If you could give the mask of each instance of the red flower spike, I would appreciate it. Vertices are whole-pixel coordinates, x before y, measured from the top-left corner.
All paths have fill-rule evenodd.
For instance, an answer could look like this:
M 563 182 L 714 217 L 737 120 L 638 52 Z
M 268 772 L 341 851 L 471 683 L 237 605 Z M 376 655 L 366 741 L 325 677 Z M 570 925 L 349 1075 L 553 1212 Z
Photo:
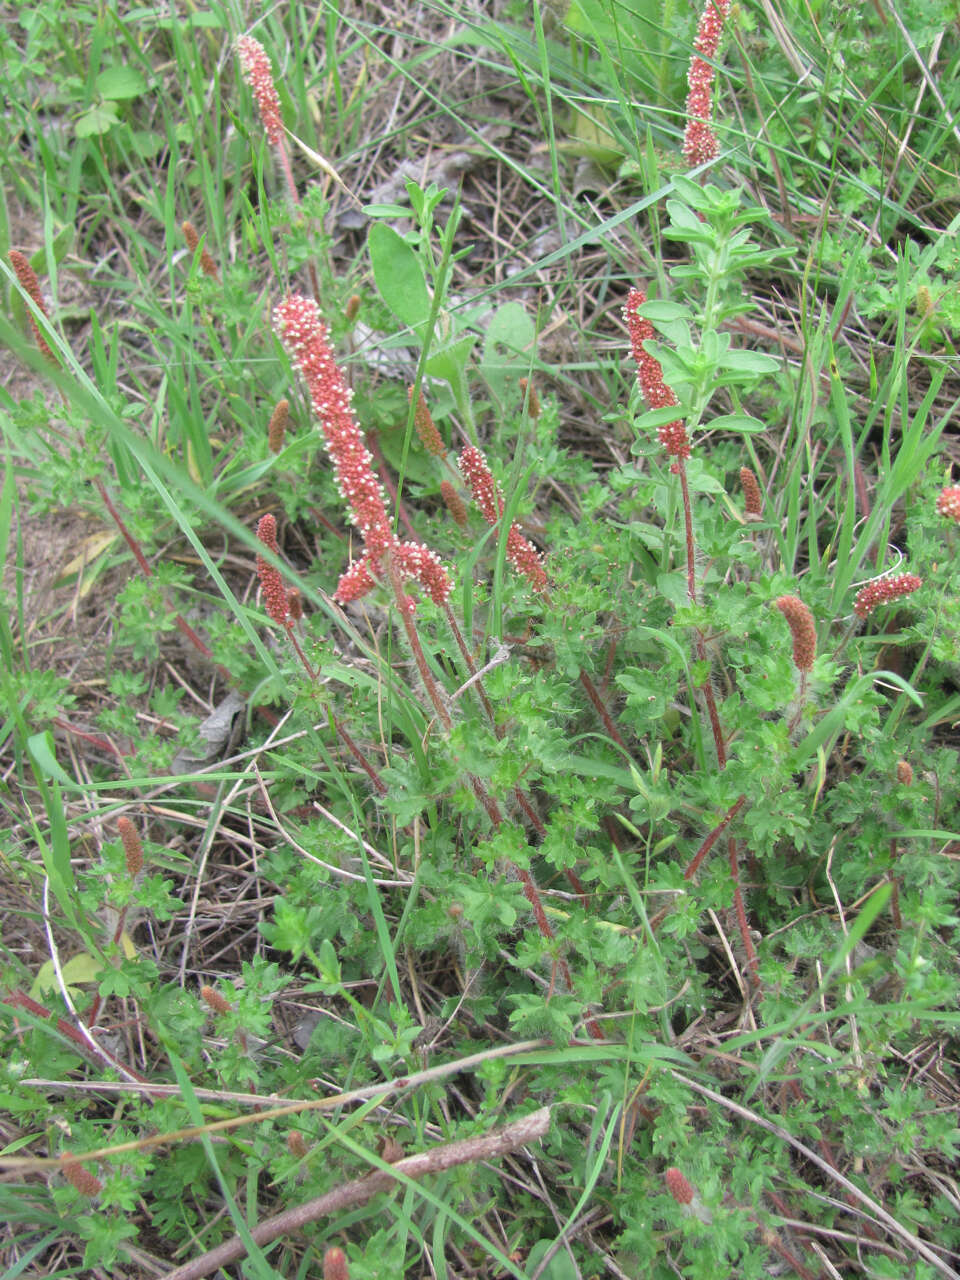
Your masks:
M 274 310 L 274 323 L 276 331 L 305 380 L 315 413 L 318 417 L 339 492 L 346 503 L 352 522 L 364 538 L 364 554 L 341 576 L 334 598 L 342 604 L 357 599 L 373 587 L 380 574 L 380 559 L 401 549 L 386 509 L 383 489 L 373 470 L 373 460 L 351 410 L 351 395 L 337 366 L 329 345 L 327 328 L 321 320 L 315 302 L 303 296 L 290 296 Z M 452 590 L 452 583 L 436 556 L 425 547 L 416 554 L 403 553 L 398 561 L 403 573 L 415 578 L 436 603 L 443 604 Z
M 282 576 L 277 568 L 258 554 L 256 560 L 257 571 L 260 582 L 264 606 L 269 616 L 280 625 L 287 626 L 289 621 L 287 595 Z M 259 541 L 274 554 L 278 554 L 275 517 L 268 513 L 261 518 L 258 525 L 256 535 Z
M 880 604 L 889 602 L 916 591 L 922 586 L 922 578 L 910 573 L 905 573 L 881 578 L 869 583 L 860 590 L 855 599 L 853 609 L 858 618 L 864 619 Z
M 497 484 L 481 451 L 472 445 L 464 449 L 458 461 L 461 473 L 470 488 L 476 502 L 488 524 L 494 526 L 498 523 L 503 511 L 503 502 Z M 535 591 L 542 591 L 546 589 L 548 582 L 541 555 L 521 533 L 515 521 L 508 530 L 506 548 L 507 558 L 516 571 L 526 577 Z
M 335 601 L 341 604 L 346 604 L 358 599 L 368 593 L 376 584 L 376 580 L 371 572 L 369 558 L 365 556 L 352 563 L 346 571 L 342 574 L 333 597 Z
M 683 151 L 687 163 L 693 166 L 715 158 L 720 146 L 709 123 L 712 113 L 712 92 L 714 69 L 709 60 L 715 59 L 724 22 L 730 9 L 730 0 L 708 0 L 700 19 L 688 76 L 688 96 L 686 106 L 687 121 Z
M 807 672 L 812 669 L 816 654 L 816 630 L 810 609 L 795 596 L 786 595 L 779 598 L 774 602 L 787 621 L 793 640 L 793 661 L 800 672 Z
M 936 503 L 936 509 L 939 514 L 960 524 L 960 486 L 953 485 L 944 488 L 938 496 Z
M 667 1188 L 671 1195 L 678 1204 L 686 1206 L 691 1204 L 695 1194 L 693 1186 L 681 1171 L 676 1167 L 671 1167 L 666 1170 L 664 1175 Z
M 646 300 L 646 293 L 638 287 L 629 292 L 623 315 L 628 331 L 633 355 L 637 368 L 637 378 L 643 397 L 649 408 L 656 409 L 678 405 L 678 400 L 672 389 L 665 384 L 660 363 L 646 351 L 644 343 L 655 336 L 652 323 L 639 315 L 638 309 Z M 658 427 L 658 437 L 667 454 L 678 459 L 690 458 L 691 448 L 685 427 L 679 419 Z
M 438 556 L 431 550 L 422 544 L 410 543 L 399 543 L 393 550 L 394 561 L 402 577 L 416 580 L 436 604 L 442 606 L 448 598 L 452 589 L 452 584 Z
M 270 61 L 261 44 L 254 37 L 244 36 L 238 39 L 236 47 L 242 74 L 255 96 L 265 132 L 271 145 L 278 145 L 283 135 L 283 128 L 279 100 L 275 86 Z

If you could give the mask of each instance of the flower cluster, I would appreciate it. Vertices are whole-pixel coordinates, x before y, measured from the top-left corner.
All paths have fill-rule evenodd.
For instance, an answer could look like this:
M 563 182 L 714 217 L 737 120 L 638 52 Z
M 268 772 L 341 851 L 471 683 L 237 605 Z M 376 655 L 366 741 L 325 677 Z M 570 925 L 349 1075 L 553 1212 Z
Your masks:
M 800 672 L 808 672 L 812 669 L 816 654 L 816 631 L 811 612 L 805 604 L 795 596 L 785 595 L 775 600 L 775 606 L 783 615 L 790 629 L 793 642 L 793 656 L 795 665 Z
M 488 524 L 495 526 L 499 521 L 503 511 L 503 501 L 499 489 L 482 452 L 474 446 L 467 446 L 457 460 L 460 470 Z M 515 569 L 527 578 L 534 590 L 545 591 L 548 582 L 541 555 L 521 533 L 518 524 L 514 521 L 507 532 L 506 556 Z
M 867 584 L 858 592 L 853 605 L 854 613 L 863 620 L 880 604 L 889 602 L 916 591 L 922 584 L 922 579 L 910 572 L 881 578 Z
M 282 140 L 283 130 L 279 100 L 274 82 L 270 61 L 261 44 L 254 37 L 244 36 L 237 40 L 237 52 L 242 74 L 255 96 L 265 133 L 271 145 L 276 145 Z
M 370 590 L 381 575 L 382 558 L 389 553 L 402 576 L 416 579 L 435 603 L 444 605 L 452 589 L 452 582 L 436 555 L 420 544 L 401 543 L 395 535 L 386 508 L 383 489 L 374 472 L 372 456 L 365 445 L 351 409 L 351 391 L 346 387 L 329 345 L 326 326 L 321 322 L 316 304 L 304 296 L 290 296 L 274 309 L 274 327 L 306 382 L 312 405 L 319 419 L 327 452 L 332 463 L 337 487 L 364 542 L 363 556 L 346 570 L 334 596 L 342 604 L 358 598 Z
M 639 288 L 634 288 L 629 293 L 623 314 L 628 330 L 632 352 L 637 368 L 637 379 L 644 399 L 651 410 L 678 405 L 677 397 L 671 388 L 665 384 L 661 367 L 658 361 L 645 350 L 644 342 L 655 337 L 652 323 L 639 315 L 639 308 L 646 300 L 646 294 Z M 679 419 L 662 425 L 658 429 L 658 437 L 667 454 L 682 460 L 690 457 L 691 450 L 685 427 Z
M 960 486 L 952 485 L 944 488 L 938 496 L 936 506 L 937 513 L 960 524 Z
M 688 76 L 689 91 L 686 106 L 687 122 L 685 132 L 683 152 L 688 165 L 696 165 L 711 160 L 718 154 L 719 146 L 709 122 L 712 114 L 712 90 L 714 70 L 710 60 L 715 59 L 724 22 L 730 7 L 730 0 L 708 0 L 700 19 Z
M 19 283 L 43 315 L 48 317 L 48 312 L 42 297 L 37 276 L 25 255 L 17 250 L 9 250 L 8 259 Z M 28 312 L 28 319 L 38 347 L 48 359 L 55 362 L 56 358 L 41 332 L 32 312 Z

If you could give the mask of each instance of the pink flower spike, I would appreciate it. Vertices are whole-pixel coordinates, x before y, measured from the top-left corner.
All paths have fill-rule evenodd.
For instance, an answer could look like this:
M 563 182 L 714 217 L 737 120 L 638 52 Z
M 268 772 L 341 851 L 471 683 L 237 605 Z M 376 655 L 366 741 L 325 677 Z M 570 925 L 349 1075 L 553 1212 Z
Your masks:
M 637 368 L 637 378 L 643 397 L 649 408 L 656 409 L 678 405 L 678 400 L 672 389 L 664 383 L 661 364 L 645 350 L 645 342 L 654 338 L 653 323 L 639 315 L 639 307 L 647 300 L 643 289 L 634 288 L 629 293 L 623 314 L 630 338 L 632 352 Z M 662 425 L 658 428 L 658 439 L 668 455 L 680 459 L 689 458 L 692 452 L 684 424 L 678 419 Z
M 283 130 L 279 100 L 275 86 L 270 61 L 261 44 L 254 37 L 244 36 L 238 39 L 236 47 L 242 74 L 255 96 L 266 136 L 270 144 L 275 146 L 281 141 Z
M 460 470 L 488 524 L 495 526 L 499 521 L 503 511 L 503 501 L 499 489 L 482 452 L 472 445 L 464 449 L 458 460 Z M 549 583 L 541 555 L 531 543 L 523 536 L 517 523 L 513 521 L 507 533 L 506 556 L 514 569 L 525 577 L 535 591 L 543 592 Z
M 371 590 L 376 585 L 376 581 L 371 572 L 369 558 L 364 556 L 352 563 L 346 571 L 342 574 L 333 597 L 339 604 L 345 604 L 360 598 Z
M 288 626 L 288 604 L 287 595 L 282 576 L 277 568 L 258 554 L 256 558 L 257 571 L 260 582 L 262 599 L 268 615 L 277 623 L 284 626 Z M 263 546 L 275 554 L 278 553 L 275 518 L 269 513 L 262 517 L 258 524 L 256 536 Z
M 938 496 L 936 503 L 936 509 L 939 514 L 960 524 L 960 485 L 953 485 L 944 488 Z
M 399 543 L 393 551 L 394 561 L 402 577 L 416 580 L 436 604 L 441 606 L 445 604 L 452 591 L 453 584 L 438 556 L 431 550 L 422 544 L 410 543 Z
M 922 578 L 910 573 L 904 573 L 880 578 L 869 583 L 858 592 L 853 605 L 854 613 L 863 620 L 880 604 L 889 602 L 916 591 L 922 586 Z
M 686 106 L 687 122 L 683 149 L 685 158 L 691 166 L 706 162 L 718 155 L 719 145 L 709 123 L 712 113 L 712 90 L 714 70 L 710 60 L 715 59 L 724 23 L 730 8 L 730 0 L 708 0 L 700 19 L 688 74 L 688 96 Z

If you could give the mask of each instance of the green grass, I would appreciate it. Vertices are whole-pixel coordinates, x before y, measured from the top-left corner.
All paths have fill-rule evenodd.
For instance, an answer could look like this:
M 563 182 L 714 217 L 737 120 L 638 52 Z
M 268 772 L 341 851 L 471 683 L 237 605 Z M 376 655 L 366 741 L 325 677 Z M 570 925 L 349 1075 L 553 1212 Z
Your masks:
M 4 1275 L 321 1275 L 329 1247 L 344 1248 L 352 1277 L 762 1277 L 958 1275 L 957 1132 L 957 527 L 935 511 L 956 450 L 957 16 L 930 6 L 735 8 L 715 61 L 719 158 L 691 182 L 680 151 L 695 13 L 642 0 L 484 6 L 330 1 L 278 9 L 251 28 L 236 6 L 215 4 L 182 20 L 110 5 L 9 12 L 0 37 L 9 114 L 1 145 L 0 337 L 3 341 L 0 662 Z M 344 610 L 332 596 L 362 541 L 337 490 L 309 389 L 271 325 L 274 306 L 314 277 L 357 419 L 379 458 L 396 536 L 433 547 L 455 581 L 447 610 L 420 591 L 409 630 L 388 577 Z M 621 309 L 637 283 L 693 454 L 672 467 L 638 387 Z M 276 76 L 298 201 L 294 204 L 233 50 L 248 29 L 266 48 Z M 480 444 L 502 493 L 503 520 L 487 525 L 454 465 L 465 443 Z M 300 593 L 304 618 L 287 629 L 269 619 L 258 589 L 257 554 Z M 860 621 L 856 592 L 877 575 L 911 571 L 921 588 Z M 812 670 L 796 669 L 780 596 L 802 600 L 818 634 Z M 538 595 L 512 565 L 511 521 L 546 554 L 549 591 Z M 406 389 L 421 385 L 449 455 L 424 451 Z M 49 315 L 36 312 L 7 263 L 13 247 L 38 271 Z M 128 817 L 142 838 L 145 866 L 133 876 L 117 822 Z M 270 451 L 266 422 L 282 397 L 292 417 L 281 451 Z M 496 1135 L 547 1106 L 547 1132 L 524 1141 Z M 761 476 L 763 513 L 746 518 L 739 469 Z M 221 279 L 184 247 L 183 221 L 194 223 Z M 232 733 L 210 717 L 231 690 L 243 699 Z M 469 502 L 466 528 L 448 517 L 442 482 Z M 665 1171 L 678 1168 L 696 1192 L 688 1205 L 670 1195 Z M 278 520 L 279 556 L 255 536 L 265 512 Z M 374 1197 L 362 1179 L 413 1157 Z M 100 1189 L 63 1173 L 63 1157 L 80 1158 Z M 58 359 L 37 352 L 31 317 Z M 229 1263 L 206 1255 L 236 1237 Z

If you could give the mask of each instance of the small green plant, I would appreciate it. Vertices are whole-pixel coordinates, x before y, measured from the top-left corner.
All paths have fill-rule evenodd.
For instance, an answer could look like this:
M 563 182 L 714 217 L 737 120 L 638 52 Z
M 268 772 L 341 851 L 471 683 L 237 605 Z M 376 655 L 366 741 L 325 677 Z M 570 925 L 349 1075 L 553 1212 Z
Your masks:
M 136 77 L 117 56 L 87 75 L 76 183 L 96 181 L 131 268 L 103 265 L 111 299 L 82 330 L 36 275 L 73 266 L 48 240 L 57 223 L 84 225 L 49 144 L 20 187 L 46 176 L 51 207 L 42 254 L 8 249 L 3 274 L 15 304 L 0 336 L 57 394 L 1 405 L 9 467 L 0 497 L 0 537 L 16 587 L 0 607 L 7 880 L 19 924 L 4 944 L 5 1079 L 10 1267 L 119 1274 L 142 1263 L 177 1280 L 240 1266 L 251 1275 L 619 1275 L 949 1275 L 960 1226 L 940 1170 L 957 1155 L 946 1069 L 926 1067 L 956 1028 L 956 671 L 955 486 L 936 459 L 959 397 L 945 356 L 951 214 L 928 212 L 922 252 L 847 217 L 849 193 L 868 181 L 840 125 L 859 101 L 862 147 L 883 126 L 903 138 L 897 75 L 857 88 L 832 47 L 819 49 L 805 92 L 779 94 L 791 39 L 808 42 L 815 11 L 776 34 L 721 0 L 708 0 L 698 22 L 601 1 L 474 22 L 438 3 L 424 10 L 445 24 L 432 54 L 344 3 L 290 13 L 228 43 L 229 14 L 151 28 L 181 87 L 182 118 L 165 101 L 151 123 L 142 98 L 163 65 L 118 17 Z M 373 68 L 467 131 L 450 178 L 401 171 L 353 235 L 363 156 L 320 154 L 342 119 L 354 137 L 382 94 L 362 87 Z M 420 63 L 442 54 L 501 77 L 547 144 L 549 178 L 435 93 Z M 39 632 L 17 525 L 70 502 L 98 525 L 64 577 L 74 596 Z M 473 146 L 560 228 L 519 263 L 470 183 Z M 568 194 L 558 104 L 601 128 L 621 167 L 612 212 Z M 95 665 L 57 652 L 92 608 L 107 640 Z M 163 124 L 170 153 L 165 197 L 132 140 Z M 659 56 L 623 40 L 627 21 L 658 23 Z M 800 236 L 801 212 L 836 179 L 836 203 Z M 93 89 L 119 105 L 92 148 Z M 869 241 L 883 264 L 869 291 L 858 249 Z M 472 243 L 483 231 L 509 255 L 491 266 Z M 865 348 L 862 326 L 878 299 L 885 310 Z M 946 136 L 943 121 L 928 120 L 923 148 Z M 33 56 L 71 57 L 43 36 Z M 399 166 L 401 134 L 381 140 Z M 132 190 L 153 227 L 131 218 Z

